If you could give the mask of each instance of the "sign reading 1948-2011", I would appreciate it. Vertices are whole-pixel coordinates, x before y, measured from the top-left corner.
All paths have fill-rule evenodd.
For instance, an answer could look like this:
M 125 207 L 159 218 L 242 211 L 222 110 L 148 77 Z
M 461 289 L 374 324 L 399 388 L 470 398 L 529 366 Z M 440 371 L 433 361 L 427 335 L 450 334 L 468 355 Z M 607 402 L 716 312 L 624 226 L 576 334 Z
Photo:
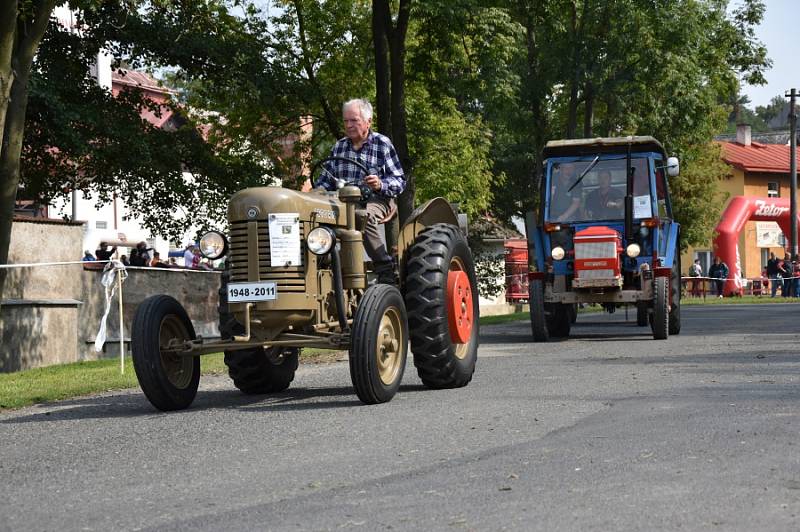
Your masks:
M 275 300 L 277 297 L 277 287 L 275 282 L 260 281 L 262 282 L 229 283 L 227 286 L 228 302 L 251 302 Z

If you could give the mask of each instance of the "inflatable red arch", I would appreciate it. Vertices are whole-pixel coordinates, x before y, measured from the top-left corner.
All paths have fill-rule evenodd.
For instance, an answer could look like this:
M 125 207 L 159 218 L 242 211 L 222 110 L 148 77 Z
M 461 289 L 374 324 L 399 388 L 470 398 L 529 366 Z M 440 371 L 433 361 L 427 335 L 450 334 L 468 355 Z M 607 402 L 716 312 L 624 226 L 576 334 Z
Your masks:
M 729 276 L 724 288 L 724 294 L 741 294 L 743 287 L 740 256 L 738 246 L 739 234 L 747 221 L 776 221 L 787 239 L 791 233 L 790 216 L 790 203 L 788 198 L 772 198 L 739 196 L 733 198 L 723 213 L 720 221 L 716 228 L 713 243 L 715 255 L 719 256 L 729 267 Z

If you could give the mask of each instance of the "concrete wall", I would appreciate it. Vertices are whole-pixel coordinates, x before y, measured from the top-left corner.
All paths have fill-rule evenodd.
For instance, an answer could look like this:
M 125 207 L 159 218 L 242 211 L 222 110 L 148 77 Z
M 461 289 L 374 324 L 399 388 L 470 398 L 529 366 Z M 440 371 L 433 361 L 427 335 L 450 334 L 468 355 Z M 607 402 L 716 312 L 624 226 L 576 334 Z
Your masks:
M 96 354 L 93 345 L 105 307 L 105 288 L 101 285 L 102 271 L 84 269 L 84 264 L 17 268 L 11 269 L 6 282 L 0 328 L 0 371 L 10 371 L 118 355 L 119 328 L 118 299 L 114 296 L 107 324 L 107 340 L 104 353 Z M 129 340 L 132 319 L 138 305 L 148 296 L 163 293 L 171 295 L 185 306 L 198 334 L 209 336 L 219 335 L 216 325 L 217 290 L 219 285 L 219 273 L 176 269 L 131 269 L 123 285 L 124 340 Z M 12 228 L 9 264 L 75 261 L 82 255 L 83 228 L 81 224 L 15 222 Z

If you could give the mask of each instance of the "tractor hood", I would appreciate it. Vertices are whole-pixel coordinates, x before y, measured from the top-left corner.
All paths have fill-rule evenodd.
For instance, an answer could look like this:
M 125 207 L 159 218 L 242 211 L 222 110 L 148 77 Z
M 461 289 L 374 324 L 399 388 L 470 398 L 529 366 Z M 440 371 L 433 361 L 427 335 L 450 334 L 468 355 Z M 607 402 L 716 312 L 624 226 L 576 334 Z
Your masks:
M 338 200 L 337 192 L 326 192 L 320 191 L 304 192 L 278 187 L 258 187 L 245 189 L 237 193 L 231 198 L 228 209 L 228 221 L 232 223 L 237 221 L 258 220 L 263 220 L 271 213 L 297 213 L 301 221 L 308 221 L 342 226 L 346 225 L 346 216 L 344 204 Z

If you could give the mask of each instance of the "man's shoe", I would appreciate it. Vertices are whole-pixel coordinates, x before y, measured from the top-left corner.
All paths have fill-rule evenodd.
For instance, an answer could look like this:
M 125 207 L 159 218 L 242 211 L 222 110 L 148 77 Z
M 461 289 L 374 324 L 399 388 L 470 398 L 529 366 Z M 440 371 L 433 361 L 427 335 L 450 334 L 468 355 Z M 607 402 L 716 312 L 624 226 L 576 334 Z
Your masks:
M 387 284 L 396 286 L 400 283 L 392 261 L 386 261 L 384 262 L 379 262 L 374 264 L 373 272 L 377 275 L 377 283 L 382 284 Z

